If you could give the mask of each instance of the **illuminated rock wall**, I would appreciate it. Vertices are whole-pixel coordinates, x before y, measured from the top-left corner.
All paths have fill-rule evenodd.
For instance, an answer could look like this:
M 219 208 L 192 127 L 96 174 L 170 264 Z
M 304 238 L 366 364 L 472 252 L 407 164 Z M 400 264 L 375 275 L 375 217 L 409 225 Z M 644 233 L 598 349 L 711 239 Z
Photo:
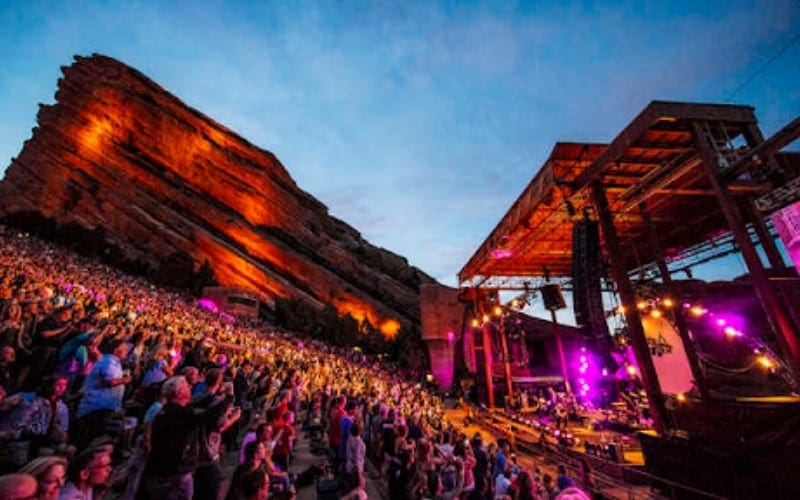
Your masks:
M 77 57 L 59 81 L 55 105 L 40 107 L 37 127 L 0 182 L 0 216 L 31 210 L 56 220 L 59 225 L 75 222 L 90 229 L 102 226 L 112 243 L 130 257 L 155 264 L 177 250 L 190 254 L 198 265 L 208 259 L 220 284 L 254 289 L 273 297 L 297 297 L 319 307 L 327 302 L 359 319 L 367 318 L 391 337 L 401 324 L 419 323 L 419 284 L 434 281 L 397 254 L 370 245 L 351 227 L 329 215 L 326 206 L 298 187 L 278 159 L 177 99 L 137 71 L 113 59 L 96 55 L 87 58 Z

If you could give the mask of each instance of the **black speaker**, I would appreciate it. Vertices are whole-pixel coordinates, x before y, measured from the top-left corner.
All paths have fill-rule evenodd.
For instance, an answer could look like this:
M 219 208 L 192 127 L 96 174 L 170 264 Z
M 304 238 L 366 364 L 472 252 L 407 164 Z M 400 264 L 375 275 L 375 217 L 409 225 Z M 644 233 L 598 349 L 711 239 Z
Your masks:
M 544 285 L 540 290 L 544 303 L 545 308 L 551 311 L 555 311 L 560 309 L 564 309 L 567 307 L 560 286 L 555 284 L 548 285 Z
M 572 296 L 576 322 L 585 337 L 604 349 L 608 348 L 610 339 L 602 299 L 600 245 L 599 227 L 597 222 L 585 217 L 574 222 L 573 231 L 573 292 Z

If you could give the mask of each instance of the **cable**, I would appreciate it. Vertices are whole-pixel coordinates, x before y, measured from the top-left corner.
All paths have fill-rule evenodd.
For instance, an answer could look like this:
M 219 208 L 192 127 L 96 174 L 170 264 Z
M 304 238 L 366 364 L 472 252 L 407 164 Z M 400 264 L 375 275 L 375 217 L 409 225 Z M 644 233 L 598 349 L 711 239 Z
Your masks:
M 798 33 L 785 45 L 766 61 L 740 85 L 724 99 L 729 102 L 733 97 L 736 94 L 743 88 L 750 83 L 770 64 L 777 59 L 800 39 L 800 33 Z

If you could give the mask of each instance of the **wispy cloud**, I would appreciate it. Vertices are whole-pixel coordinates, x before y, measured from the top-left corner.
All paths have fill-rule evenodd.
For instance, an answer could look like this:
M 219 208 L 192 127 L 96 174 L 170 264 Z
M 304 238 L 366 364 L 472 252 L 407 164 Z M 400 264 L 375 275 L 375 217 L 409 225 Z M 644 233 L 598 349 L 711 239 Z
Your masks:
M 5 166 L 30 134 L 38 102 L 51 102 L 60 65 L 68 64 L 73 53 L 103 52 L 133 65 L 188 103 L 277 155 L 300 185 L 330 207 L 332 213 L 356 227 L 370 240 L 403 255 L 429 273 L 452 284 L 452 278 L 536 172 L 557 140 L 608 142 L 650 99 L 722 100 L 800 28 L 800 11 L 792 0 L 718 2 L 614 2 L 601 5 L 536 2 L 317 2 L 211 3 L 199 8 L 195 2 L 109 4 L 105 2 L 67 2 L 43 6 L 20 1 L 0 4 L 0 49 L 7 59 L 0 67 L 0 165 Z M 766 134 L 800 114 L 800 47 L 795 47 L 739 93 L 735 100 L 755 105 Z

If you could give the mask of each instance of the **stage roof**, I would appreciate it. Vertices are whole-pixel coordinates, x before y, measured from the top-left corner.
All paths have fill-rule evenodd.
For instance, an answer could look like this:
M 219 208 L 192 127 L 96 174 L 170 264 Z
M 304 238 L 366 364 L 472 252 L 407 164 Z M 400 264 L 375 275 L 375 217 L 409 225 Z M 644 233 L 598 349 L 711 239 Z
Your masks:
M 703 122 L 706 135 L 724 158 L 720 165 L 730 190 L 742 204 L 749 203 L 744 195 L 759 196 L 769 190 L 769 184 L 753 182 L 747 173 L 725 171 L 725 166 L 741 164 L 742 156 L 750 149 L 744 138 L 756 123 L 753 107 L 737 105 L 700 104 L 653 101 L 609 144 L 557 143 L 548 158 L 516 201 L 459 273 L 461 284 L 477 286 L 490 277 L 542 277 L 548 274 L 554 277 L 569 277 L 571 273 L 572 218 L 583 216 L 584 207 L 593 215 L 590 192 L 592 181 L 601 180 L 606 192 L 621 244 L 623 262 L 626 269 L 635 269 L 654 260 L 647 241 L 640 205 L 645 202 L 665 253 L 672 255 L 727 231 L 726 222 L 704 173 L 692 132 L 692 122 Z

